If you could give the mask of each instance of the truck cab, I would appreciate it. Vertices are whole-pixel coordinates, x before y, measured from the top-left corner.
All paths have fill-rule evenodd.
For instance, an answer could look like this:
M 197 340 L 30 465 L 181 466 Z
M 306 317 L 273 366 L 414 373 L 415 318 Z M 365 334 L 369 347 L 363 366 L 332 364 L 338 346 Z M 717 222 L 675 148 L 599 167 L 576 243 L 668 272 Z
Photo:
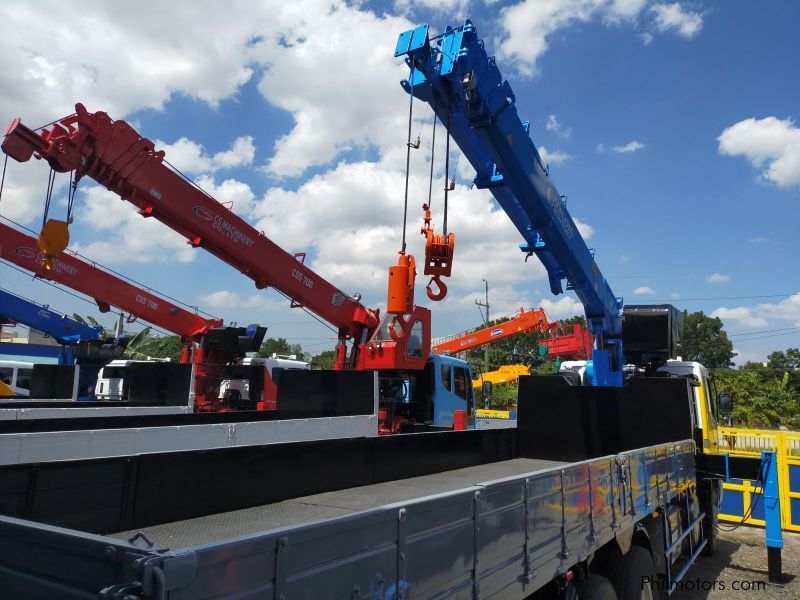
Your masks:
M 413 431 L 417 426 L 440 428 L 452 428 L 454 424 L 454 414 L 456 410 L 465 410 L 468 416 L 474 412 L 474 398 L 471 368 L 466 361 L 447 355 L 431 354 L 422 372 L 399 371 L 391 374 L 382 375 L 379 381 L 380 399 L 379 432 L 385 434 Z
M 125 388 L 125 371 L 127 366 L 135 362 L 144 362 L 140 361 L 121 359 L 117 359 L 110 362 L 99 370 L 95 387 L 94 396 L 96 401 L 124 401 L 127 394 Z
M 0 396 L 7 396 L 26 397 L 30 394 L 32 371 L 33 373 L 33 363 L 28 362 L 5 360 L 0 361 L 0 381 L 4 385 L 0 387 Z
M 674 377 L 686 377 L 690 379 L 694 401 L 696 428 L 696 442 L 704 453 L 716 453 L 720 452 L 719 443 L 718 405 L 711 388 L 712 380 L 706 368 L 701 363 L 690 361 L 684 361 L 679 358 L 675 360 L 670 360 L 656 371 L 660 373 L 664 373 Z

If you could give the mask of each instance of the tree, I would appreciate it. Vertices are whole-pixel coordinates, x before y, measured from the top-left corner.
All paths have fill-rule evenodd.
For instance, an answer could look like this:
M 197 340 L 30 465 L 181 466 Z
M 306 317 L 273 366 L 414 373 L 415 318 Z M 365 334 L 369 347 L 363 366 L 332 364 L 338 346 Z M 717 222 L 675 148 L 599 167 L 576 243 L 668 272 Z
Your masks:
M 683 336 L 681 344 L 681 354 L 684 360 L 699 362 L 710 369 L 728 368 L 732 365 L 732 358 L 736 356 L 733 350 L 733 345 L 723 328 L 722 320 L 708 316 L 701 311 L 690 313 L 684 312 L 685 318 Z
M 296 355 L 298 360 L 305 360 L 306 356 L 300 344 L 290 344 L 285 338 L 266 338 L 262 344 L 258 352 L 259 357 L 268 358 L 274 354 L 285 355 Z
M 800 402 L 797 391 L 789 385 L 787 373 L 779 378 L 773 377 L 764 381 L 762 370 L 750 368 L 746 369 L 716 371 L 714 375 L 716 387 L 720 393 L 728 393 L 734 398 L 734 405 L 731 415 L 741 426 L 759 428 L 774 428 L 783 427 L 794 429 L 800 427 Z
M 79 323 L 90 326 L 95 327 L 99 327 L 103 329 L 100 335 L 100 339 L 104 341 L 110 339 L 114 336 L 109 333 L 109 329 L 106 328 L 99 323 L 95 318 L 90 315 L 83 317 L 77 313 L 73 313 L 72 318 Z M 114 327 L 110 329 L 113 331 Z
M 180 361 L 181 355 L 181 338 L 175 335 L 165 336 L 150 336 L 150 328 L 145 328 L 134 336 L 128 343 L 124 353 L 125 358 L 144 360 L 151 358 L 169 359 L 174 362 Z
M 795 388 L 800 388 L 800 349 L 796 348 L 788 348 L 785 352 L 781 351 L 772 352 L 768 357 L 767 368 L 772 370 L 778 374 L 787 374 L 789 385 Z
M 312 357 L 311 361 L 313 369 L 330 370 L 334 368 L 335 351 L 331 350 L 326 350 L 319 354 Z

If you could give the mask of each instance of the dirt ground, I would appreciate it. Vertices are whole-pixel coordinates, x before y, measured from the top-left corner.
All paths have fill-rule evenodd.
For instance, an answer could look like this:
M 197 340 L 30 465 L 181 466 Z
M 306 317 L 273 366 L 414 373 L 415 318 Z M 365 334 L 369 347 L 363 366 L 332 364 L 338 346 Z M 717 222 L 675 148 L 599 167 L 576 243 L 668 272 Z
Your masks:
M 675 600 L 698 600 L 703 599 L 716 600 L 731 599 L 748 600 L 752 598 L 800 598 L 800 534 L 783 532 L 784 546 L 782 556 L 783 584 L 773 584 L 768 581 L 765 534 L 763 529 L 743 526 L 732 532 L 721 532 L 716 555 L 712 557 L 702 557 L 687 574 L 683 582 L 684 586 L 671 596 Z

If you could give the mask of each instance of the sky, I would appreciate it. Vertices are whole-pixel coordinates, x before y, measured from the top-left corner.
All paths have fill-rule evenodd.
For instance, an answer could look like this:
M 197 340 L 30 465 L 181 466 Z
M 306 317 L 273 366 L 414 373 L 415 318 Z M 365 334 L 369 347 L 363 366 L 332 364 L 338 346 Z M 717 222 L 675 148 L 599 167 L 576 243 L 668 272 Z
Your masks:
M 366 306 L 385 308 L 387 267 L 395 262 L 402 228 L 408 98 L 399 85 L 407 67 L 392 55 L 398 34 L 424 22 L 436 33 L 470 18 L 514 90 L 520 117 L 531 122 L 531 134 L 611 288 L 628 303 L 667 303 L 721 317 L 734 344 L 738 362 L 764 359 L 771 351 L 800 346 L 800 244 L 797 233 L 800 208 L 800 39 L 796 34 L 800 5 L 796 2 L 666 2 L 651 0 L 487 0 L 230 2 L 199 5 L 191 1 L 83 2 L 79 9 L 61 1 L 0 3 L 0 121 L 18 117 L 34 128 L 71 113 L 76 102 L 127 121 L 164 151 L 168 160 L 286 250 L 307 253 L 306 264 L 348 294 L 361 293 Z M 313 354 L 333 348 L 335 334 L 272 290 L 257 291 L 250 280 L 156 221 L 142 219 L 128 203 L 85 180 L 78 189 L 70 248 L 155 290 L 232 322 L 265 324 L 271 337 L 284 337 Z M 433 336 L 452 334 L 478 326 L 486 278 L 492 319 L 541 305 L 554 320 L 583 312 L 573 295 L 551 296 L 543 267 L 519 253 L 520 235 L 486 190 L 468 189 L 474 172 L 453 148 L 458 183 L 451 197 L 448 221 L 457 241 L 448 298 L 432 306 L 425 296 L 423 275 L 417 278 L 416 302 L 433 308 Z M 36 230 L 41 225 L 48 170 L 42 162 L 9 162 L 0 205 L 0 216 Z M 416 103 L 414 128 L 423 143 L 413 154 L 410 173 L 409 248 L 423 257 L 420 205 L 427 197 L 432 115 Z M 0 263 L 0 286 L 64 312 L 99 315 L 93 305 Z M 50 217 L 64 218 L 67 178 L 59 175 Z M 441 134 L 437 139 L 437 157 L 444 156 Z M 107 314 L 99 320 L 109 328 L 115 319 Z M 443 180 L 443 166 L 437 158 L 435 172 Z M 441 212 L 434 211 L 434 226 L 441 226 Z

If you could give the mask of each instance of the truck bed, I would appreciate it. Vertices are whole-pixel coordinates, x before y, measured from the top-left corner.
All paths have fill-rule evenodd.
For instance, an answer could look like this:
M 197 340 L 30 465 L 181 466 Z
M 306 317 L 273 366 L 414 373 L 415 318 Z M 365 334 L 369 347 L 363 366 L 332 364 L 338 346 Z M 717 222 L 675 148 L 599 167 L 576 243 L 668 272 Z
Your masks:
M 157 548 L 181 548 L 205 544 L 268 530 L 324 520 L 425 497 L 483 485 L 491 481 L 528 474 L 532 475 L 567 464 L 561 461 L 516 458 L 511 460 L 453 470 L 445 472 L 306 496 L 280 502 L 153 526 L 142 529 L 113 533 L 112 537 L 127 540 L 141 530 Z

